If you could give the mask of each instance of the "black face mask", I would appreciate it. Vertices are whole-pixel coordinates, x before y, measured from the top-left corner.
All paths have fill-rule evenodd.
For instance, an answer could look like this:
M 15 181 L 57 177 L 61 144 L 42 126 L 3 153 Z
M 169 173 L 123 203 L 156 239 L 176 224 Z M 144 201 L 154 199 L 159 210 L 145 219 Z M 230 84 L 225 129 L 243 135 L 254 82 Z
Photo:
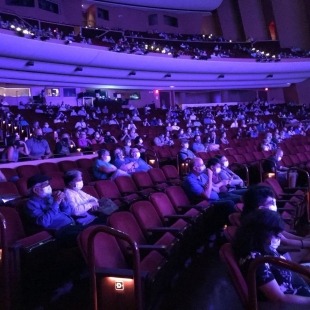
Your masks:
M 15 141 L 14 144 L 16 147 L 20 147 L 21 146 L 20 141 Z
M 39 135 L 35 138 L 37 138 L 37 140 L 41 141 L 43 139 L 43 135 Z
M 65 143 L 69 143 L 69 139 L 68 138 L 64 138 L 61 140 Z

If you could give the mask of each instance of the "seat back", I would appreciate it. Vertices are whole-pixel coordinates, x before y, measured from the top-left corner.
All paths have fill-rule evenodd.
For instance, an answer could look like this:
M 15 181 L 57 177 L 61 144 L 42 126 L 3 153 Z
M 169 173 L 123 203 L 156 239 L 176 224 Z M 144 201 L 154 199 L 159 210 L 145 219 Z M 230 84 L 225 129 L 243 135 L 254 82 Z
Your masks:
M 28 178 L 36 174 L 40 174 L 40 170 L 39 170 L 38 166 L 34 165 L 24 165 L 17 167 L 16 170 L 20 178 L 26 177 Z
M 151 202 L 147 201 L 139 201 L 134 203 L 130 206 L 130 210 L 135 217 L 144 234 L 147 236 L 148 232 L 148 229 L 164 226 L 159 216 Z
M 178 179 L 180 178 L 177 168 L 173 165 L 165 165 L 161 168 L 165 175 L 168 180 Z
M 58 166 L 63 173 L 64 171 L 64 173 L 70 170 L 73 170 L 78 169 L 77 163 L 74 161 L 64 160 L 59 162 L 58 161 Z
M 151 194 L 149 199 L 154 206 L 162 221 L 165 222 L 165 217 L 171 215 L 176 214 L 176 212 L 171 202 L 166 194 L 161 192 L 157 192 Z
M 108 219 L 108 225 L 112 227 L 113 228 L 125 233 L 126 234 L 133 240 L 139 244 L 145 244 L 147 243 L 145 238 L 140 227 L 139 226 L 137 221 L 133 215 L 133 214 L 127 211 L 120 211 L 122 212 L 117 212 L 110 215 Z M 127 251 L 126 245 L 123 243 L 121 244 L 123 251 Z
M 149 174 L 154 184 L 168 183 L 165 175 L 162 170 L 163 169 L 157 168 L 153 168 L 149 170 L 148 169 L 148 174 Z
M 101 225 L 97 225 L 86 228 L 78 237 L 78 245 L 90 269 L 90 273 L 92 292 L 93 309 L 123 309 L 125 304 L 127 309 L 133 310 L 136 309 L 142 310 L 141 270 L 140 269 L 140 257 L 137 245 L 128 235 L 109 227 Z M 119 239 L 129 247 L 132 254 L 132 265 L 128 264 L 119 245 Z
M 115 182 L 118 188 L 122 195 L 123 194 L 134 193 L 138 191 L 136 185 L 130 176 L 120 176 L 115 179 Z
M 248 289 L 247 284 L 241 272 L 238 264 L 234 255 L 232 247 L 230 243 L 226 243 L 220 248 L 220 252 L 219 252 L 221 260 L 226 264 L 234 286 L 237 292 L 244 307 L 247 308 L 248 304 Z
M 174 207 L 177 208 L 183 206 L 187 206 L 191 205 L 191 204 L 187 196 L 182 187 L 178 186 L 171 186 L 166 189 L 166 193 Z
M 136 185 L 139 189 L 150 188 L 152 188 L 154 185 L 150 176 L 147 172 L 143 171 L 139 171 L 132 174 L 132 178 L 134 181 Z
M 14 196 L 19 196 L 20 194 L 18 189 L 15 184 L 16 183 L 10 182 L 1 182 L 0 191 L 0 195 L 4 196 L 8 195 L 7 196 L 11 195 Z
M 55 163 L 49 162 L 45 162 L 47 163 L 42 163 L 38 165 L 40 172 L 43 174 L 49 175 L 57 173 L 61 173 L 61 172 L 57 164 Z
M 282 187 L 280 185 L 276 178 L 266 178 L 264 182 L 270 186 L 274 192 L 276 196 L 276 197 L 278 200 L 283 193 Z
M 118 189 L 114 181 L 110 180 L 99 180 L 101 181 L 96 181 L 95 186 L 95 188 L 100 198 L 103 197 L 113 199 L 117 199 L 121 197 L 121 194 Z
M 90 185 L 85 185 L 82 190 L 86 193 L 98 199 L 99 199 L 99 196 L 94 186 Z
M 233 212 L 235 213 L 231 213 L 229 216 L 229 220 L 231 224 L 231 225 L 239 227 L 240 226 L 241 214 L 240 212 Z

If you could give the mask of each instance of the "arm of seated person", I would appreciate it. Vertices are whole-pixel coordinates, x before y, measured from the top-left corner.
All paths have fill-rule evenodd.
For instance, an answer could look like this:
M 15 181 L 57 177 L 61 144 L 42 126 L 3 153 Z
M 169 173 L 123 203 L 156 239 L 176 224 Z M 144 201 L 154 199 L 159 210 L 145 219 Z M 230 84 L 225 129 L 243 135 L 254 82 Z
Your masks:
M 117 170 L 117 167 L 111 164 L 108 166 L 101 166 L 97 167 L 99 171 L 103 172 L 104 173 L 108 173 L 106 174 L 114 172 Z
M 301 296 L 289 294 L 284 294 L 280 287 L 278 283 L 274 278 L 273 280 L 259 287 L 259 290 L 263 292 L 267 299 L 273 302 L 291 303 L 305 305 L 310 305 L 310 298 L 308 297 Z

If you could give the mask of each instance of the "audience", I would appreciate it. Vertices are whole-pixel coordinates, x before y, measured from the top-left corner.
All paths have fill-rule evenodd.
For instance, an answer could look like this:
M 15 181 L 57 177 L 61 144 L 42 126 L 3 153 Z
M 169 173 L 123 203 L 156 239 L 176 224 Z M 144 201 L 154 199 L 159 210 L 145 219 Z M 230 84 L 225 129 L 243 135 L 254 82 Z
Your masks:
M 33 136 L 29 139 L 26 142 L 26 146 L 28 147 L 29 153 L 29 157 L 32 159 L 45 159 L 51 157 L 52 155 L 48 142 L 43 138 L 43 134 L 42 129 L 38 128 L 34 129 Z
M 46 229 L 54 233 L 55 236 L 60 245 L 65 247 L 70 246 L 76 246 L 76 241 L 77 235 L 82 231 L 83 226 L 77 224 L 71 216 L 71 210 L 70 206 L 66 204 L 64 200 L 65 196 L 63 192 L 59 191 L 53 192 L 49 183 L 50 177 L 40 174 L 32 176 L 28 179 L 27 184 L 30 194 L 29 198 L 25 206 L 24 212 L 27 219 L 33 230 L 42 229 Z
M 281 242 L 281 235 L 284 226 L 281 217 L 275 212 L 266 209 L 254 211 L 246 216 L 243 220 L 241 225 L 237 232 L 233 245 L 234 251 L 239 263 L 244 276 L 248 276 L 247 275 L 251 261 L 258 257 L 267 256 L 277 257 L 286 259 L 279 254 L 277 250 Z M 310 287 L 301 276 L 290 271 L 276 266 L 272 264 L 261 264 L 258 268 L 256 274 L 256 279 L 258 291 L 258 298 L 261 300 L 268 300 L 276 303 L 295 304 L 306 304 L 310 305 Z

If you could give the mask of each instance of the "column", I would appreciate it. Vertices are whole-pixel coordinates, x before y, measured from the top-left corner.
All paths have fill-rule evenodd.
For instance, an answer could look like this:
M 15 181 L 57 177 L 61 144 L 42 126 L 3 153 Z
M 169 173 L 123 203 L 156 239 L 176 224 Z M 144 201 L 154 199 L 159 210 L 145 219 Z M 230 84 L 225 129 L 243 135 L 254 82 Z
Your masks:
M 310 49 L 310 22 L 309 18 L 307 14 L 307 10 L 309 10 L 309 4 L 306 6 L 304 0 L 273 0 L 272 2 L 275 19 L 276 27 L 281 46 L 281 47 L 285 48 L 298 47 L 304 49 Z
M 242 20 L 243 27 L 246 39 L 252 38 L 256 41 L 257 40 L 265 40 L 269 39 L 268 32 L 262 6 L 260 0 L 238 0 L 240 13 Z

